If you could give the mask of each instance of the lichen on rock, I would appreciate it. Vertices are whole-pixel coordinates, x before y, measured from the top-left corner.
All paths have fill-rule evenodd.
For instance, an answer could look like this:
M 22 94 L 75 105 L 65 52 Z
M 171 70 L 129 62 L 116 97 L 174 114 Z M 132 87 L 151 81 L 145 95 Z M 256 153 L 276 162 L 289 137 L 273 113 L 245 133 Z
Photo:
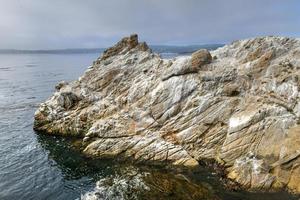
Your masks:
M 300 70 L 300 40 L 281 37 L 263 37 L 237 41 L 213 51 L 200 50 L 189 56 L 178 57 L 173 59 L 163 59 L 157 54 L 152 52 L 146 43 L 139 43 L 137 35 L 132 35 L 123 39 L 114 46 L 106 50 L 78 80 L 68 83 L 62 82 L 56 86 L 56 93 L 45 102 L 41 104 L 35 115 L 34 129 L 52 134 L 82 137 L 82 142 L 86 147 L 83 152 L 88 155 L 99 157 L 120 157 L 138 162 L 152 162 L 195 167 L 201 159 L 213 159 L 224 166 L 229 177 L 248 189 L 270 190 L 286 188 L 293 192 L 300 193 L 300 128 L 299 124 L 300 110 L 299 102 Z

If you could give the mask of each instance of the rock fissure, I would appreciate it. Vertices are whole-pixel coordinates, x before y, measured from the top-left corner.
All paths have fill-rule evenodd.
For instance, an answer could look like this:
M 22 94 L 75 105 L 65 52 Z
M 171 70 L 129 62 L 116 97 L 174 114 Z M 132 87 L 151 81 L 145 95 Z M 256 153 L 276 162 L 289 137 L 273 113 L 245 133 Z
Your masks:
M 183 73 L 173 74 L 172 74 L 169 76 L 162 78 L 162 81 L 166 81 L 171 78 L 175 77 L 188 75 L 193 74 L 198 74 L 198 72 L 181 72 Z

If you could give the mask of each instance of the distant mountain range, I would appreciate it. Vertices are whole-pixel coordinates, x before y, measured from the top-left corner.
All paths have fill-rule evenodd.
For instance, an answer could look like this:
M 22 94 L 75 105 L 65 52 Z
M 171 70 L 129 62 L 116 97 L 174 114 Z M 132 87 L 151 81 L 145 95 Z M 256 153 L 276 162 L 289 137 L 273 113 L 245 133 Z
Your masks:
M 63 49 L 43 50 L 29 50 L 9 49 L 0 49 L 0 54 L 75 54 L 96 53 L 101 53 L 107 48 L 75 48 L 73 49 Z M 150 45 L 151 49 L 155 52 L 160 53 L 169 53 L 184 54 L 188 54 L 193 52 L 199 49 L 204 48 L 210 50 L 212 50 L 225 45 L 221 44 L 206 44 L 204 45 L 198 45 L 178 46 L 158 45 Z

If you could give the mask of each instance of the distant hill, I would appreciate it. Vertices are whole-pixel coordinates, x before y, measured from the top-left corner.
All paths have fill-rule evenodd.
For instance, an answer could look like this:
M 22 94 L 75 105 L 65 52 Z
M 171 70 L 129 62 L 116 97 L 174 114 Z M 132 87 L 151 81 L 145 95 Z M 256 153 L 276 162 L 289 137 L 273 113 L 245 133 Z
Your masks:
M 194 45 L 180 46 L 176 46 L 158 45 L 150 45 L 151 49 L 155 52 L 160 53 L 170 53 L 185 54 L 189 54 L 200 49 L 204 49 L 213 50 L 218 48 L 224 46 L 224 44 L 206 44 L 202 45 Z
M 0 54 L 78 54 L 97 53 L 101 53 L 106 49 L 104 48 L 78 48 L 74 49 L 63 49 L 43 50 L 29 50 L 9 49 L 0 49 Z M 188 54 L 193 52 L 199 49 L 204 48 L 210 50 L 216 49 L 217 48 L 223 46 L 223 44 L 206 44 L 204 45 L 198 45 L 178 46 L 157 45 L 150 45 L 151 49 L 155 52 L 160 53 L 165 53 L 184 54 Z

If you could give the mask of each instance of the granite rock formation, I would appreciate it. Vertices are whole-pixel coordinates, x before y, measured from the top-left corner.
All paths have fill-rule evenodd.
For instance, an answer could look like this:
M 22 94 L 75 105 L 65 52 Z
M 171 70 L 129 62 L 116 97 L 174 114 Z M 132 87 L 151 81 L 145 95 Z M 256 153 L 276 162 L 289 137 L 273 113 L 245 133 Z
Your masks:
M 146 43 L 139 43 L 137 34 L 123 39 L 114 46 L 106 50 L 78 80 L 68 83 L 63 81 L 57 85 L 55 94 L 41 105 L 35 114 L 34 129 L 51 134 L 80 137 L 85 145 L 84 154 L 101 158 L 116 156 L 141 162 L 161 162 L 192 167 L 197 166 L 200 159 L 212 159 L 225 166 L 227 177 L 250 189 L 267 190 L 287 188 L 291 192 L 300 193 L 300 104 L 299 100 L 300 76 L 300 41 L 296 39 L 270 36 L 238 41 L 213 51 L 200 50 L 189 56 L 178 57 L 173 59 L 164 59 L 150 50 Z

